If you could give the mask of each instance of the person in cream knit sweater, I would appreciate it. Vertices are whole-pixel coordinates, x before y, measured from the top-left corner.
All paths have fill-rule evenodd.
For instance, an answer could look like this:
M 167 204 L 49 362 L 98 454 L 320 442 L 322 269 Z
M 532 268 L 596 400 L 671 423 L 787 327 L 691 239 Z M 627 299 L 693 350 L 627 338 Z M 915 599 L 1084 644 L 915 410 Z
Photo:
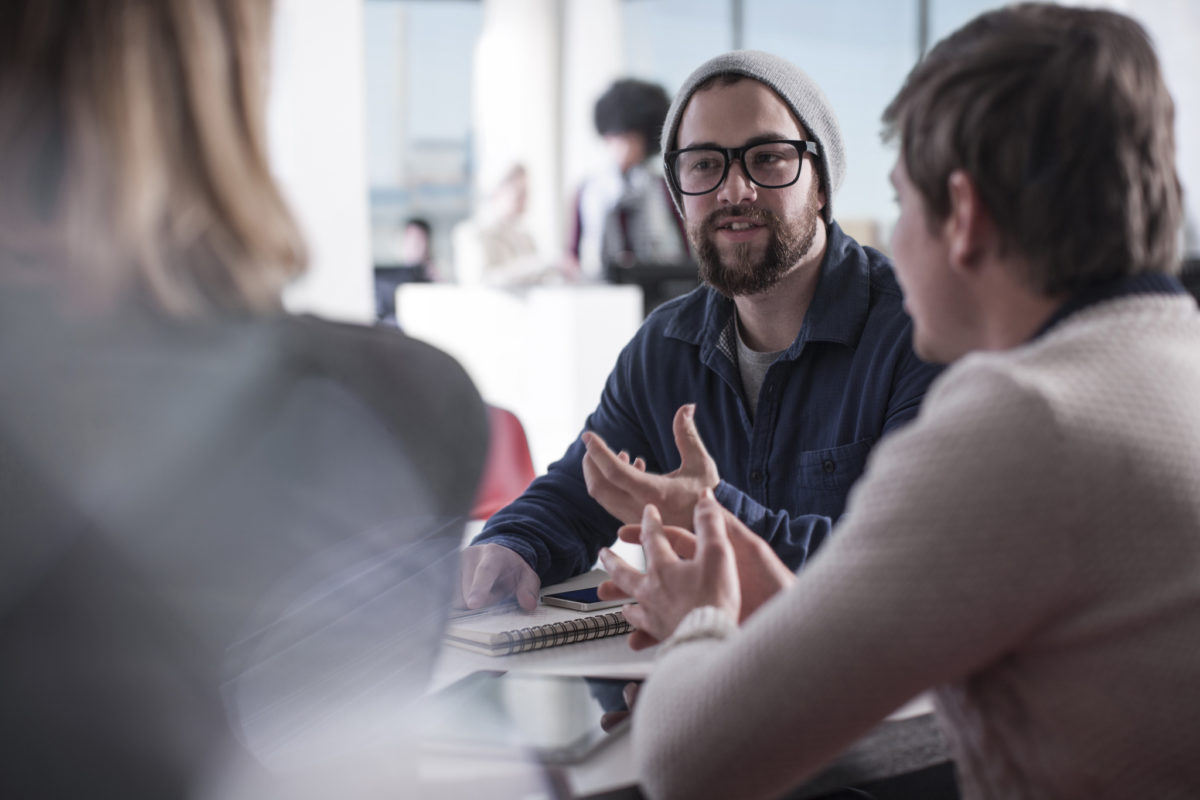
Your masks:
M 601 593 L 638 599 L 625 613 L 638 628 L 635 645 L 665 641 L 658 665 L 638 695 L 633 731 L 642 784 L 650 798 L 773 797 L 803 780 L 909 698 L 929 688 L 956 760 L 963 798 L 1192 798 L 1200 796 L 1200 353 L 1200 311 L 1174 278 L 1181 192 L 1174 165 L 1173 108 L 1147 35 L 1135 22 L 1117 13 L 1031 4 L 986 13 L 941 42 L 913 71 L 883 117 L 900 150 L 892 176 L 901 210 L 892 245 L 921 357 L 954 364 L 934 383 L 916 420 L 877 447 L 832 539 L 798 578 L 786 571 L 710 498 L 696 507 L 695 534 L 664 526 L 650 505 L 637 532 L 648 557 L 644 575 L 606 551 L 602 558 L 613 577 Z

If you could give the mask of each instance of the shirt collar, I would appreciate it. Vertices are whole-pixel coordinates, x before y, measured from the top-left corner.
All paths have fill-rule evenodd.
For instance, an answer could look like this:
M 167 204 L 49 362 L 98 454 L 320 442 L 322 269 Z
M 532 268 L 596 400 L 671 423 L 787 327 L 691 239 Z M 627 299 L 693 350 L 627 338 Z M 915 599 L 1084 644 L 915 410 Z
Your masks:
M 827 247 L 820 269 L 820 276 L 801 331 L 790 349 L 796 351 L 806 341 L 826 341 L 852 346 L 857 343 L 868 317 L 870 298 L 870 269 L 868 260 L 861 246 L 834 222 L 827 227 Z
M 1030 340 L 1036 340 L 1077 312 L 1106 301 L 1139 295 L 1160 294 L 1187 294 L 1187 290 L 1172 276 L 1156 272 L 1146 272 L 1120 278 L 1083 289 L 1073 295 L 1062 304 L 1055 312 L 1035 333 Z

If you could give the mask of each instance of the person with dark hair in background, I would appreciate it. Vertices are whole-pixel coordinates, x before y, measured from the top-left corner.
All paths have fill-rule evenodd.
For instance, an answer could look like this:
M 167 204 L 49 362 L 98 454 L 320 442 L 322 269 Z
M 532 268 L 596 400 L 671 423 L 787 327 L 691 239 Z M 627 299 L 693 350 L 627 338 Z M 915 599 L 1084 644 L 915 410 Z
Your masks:
M 683 226 L 670 200 L 669 190 L 654 158 L 659 152 L 659 136 L 671 99 L 660 85 L 636 79 L 624 79 L 614 82 L 597 101 L 594 108 L 594 126 L 608 148 L 611 160 L 606 169 L 583 182 L 574 202 L 572 229 L 568 238 L 568 257 L 586 279 L 615 279 L 614 271 L 639 265 L 687 265 L 689 261 Z
M 1128 16 L 1106 11 L 1026 3 L 983 14 L 943 40 L 915 67 L 883 116 L 900 149 L 891 177 L 901 211 L 891 239 L 919 354 L 951 365 L 932 387 L 916 421 L 879 445 L 836 534 L 800 576 L 790 576 L 767 550 L 739 546 L 751 534 L 708 498 L 697 505 L 696 534 L 663 527 L 657 509 L 646 507 L 639 536 L 648 556 L 645 577 L 612 555 L 601 556 L 616 582 L 602 594 L 629 593 L 640 602 L 625 612 L 643 638 L 665 642 L 654 672 L 638 692 L 632 749 L 650 798 L 777 798 L 907 700 L 930 687 L 957 766 L 962 798 L 1120 799 L 1200 797 L 1200 490 L 1200 312 L 1176 279 L 1182 204 L 1175 164 L 1174 109 L 1147 33 Z
M 420 217 L 408 217 L 396 231 L 395 263 L 375 264 L 373 271 L 376 321 L 389 325 L 397 325 L 395 306 L 396 289 L 403 283 L 426 283 L 440 280 L 440 274 L 433 257 L 431 224 L 425 219 Z
M 0 394 L 0 797 L 192 798 L 361 796 L 351 785 L 356 774 L 380 779 L 374 793 L 404 771 L 392 746 L 378 772 L 341 768 L 402 731 L 404 708 L 426 688 L 441 641 L 465 518 L 473 501 L 487 446 L 485 407 L 462 369 L 447 356 L 402 334 L 284 314 L 280 292 L 306 268 L 305 244 L 270 170 L 265 149 L 265 100 L 272 4 L 266 0 L 7 0 L 0 10 Z
M 522 496 L 490 518 L 482 534 L 463 552 L 463 598 L 472 608 L 513 595 L 528 609 L 535 605 L 538 587 L 590 570 L 601 548 L 615 541 L 620 523 L 635 523 L 647 502 L 656 502 L 675 525 L 690 522 L 695 504 L 708 488 L 794 570 L 823 543 L 876 443 L 911 420 L 939 367 L 922 362 L 911 350 L 911 326 L 888 258 L 846 235 L 834 219 L 834 200 L 847 166 L 841 132 L 829 100 L 807 74 L 786 59 L 758 51 L 733 51 L 707 60 L 688 77 L 668 112 L 660 139 L 673 199 L 683 214 L 704 285 L 655 309 L 620 355 L 583 433 Z

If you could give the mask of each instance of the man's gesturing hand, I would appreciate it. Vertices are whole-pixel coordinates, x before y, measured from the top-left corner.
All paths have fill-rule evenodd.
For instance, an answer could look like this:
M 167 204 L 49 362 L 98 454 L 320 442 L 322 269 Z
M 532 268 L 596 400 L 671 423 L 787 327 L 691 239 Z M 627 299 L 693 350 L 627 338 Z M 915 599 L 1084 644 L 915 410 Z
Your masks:
M 769 544 L 726 509 L 720 508 L 726 522 L 726 531 L 735 556 L 741 596 L 741 607 L 739 623 L 743 622 L 771 597 L 789 586 L 796 580 L 796 576 L 771 548 Z M 682 528 L 667 525 L 663 531 L 673 551 L 683 559 L 693 558 L 697 547 L 696 535 Z M 642 542 L 642 525 L 626 525 L 619 528 L 618 535 L 622 541 L 637 544 Z M 615 599 L 625 596 L 612 581 L 604 581 L 597 590 L 603 599 Z
M 725 610 L 732 619 L 738 619 L 741 602 L 734 553 L 726 531 L 724 514 L 710 491 L 706 493 L 695 508 L 694 518 L 697 546 L 693 559 L 682 559 L 676 554 L 663 530 L 661 518 L 656 508 L 647 505 L 643 514 L 641 536 L 647 567 L 644 575 L 608 549 L 601 550 L 601 561 L 619 590 L 638 601 L 637 605 L 625 606 L 623 614 L 642 636 L 631 640 L 633 647 L 642 647 L 667 638 L 692 609 L 704 606 L 714 606 Z
M 626 454 L 615 454 L 599 436 L 591 432 L 584 432 L 583 438 L 587 451 L 583 460 L 583 472 L 589 494 L 611 514 L 627 524 L 639 521 L 646 505 L 657 506 L 664 524 L 688 526 L 692 523 L 694 509 L 703 491 L 716 487 L 720 479 L 715 462 L 707 452 L 694 423 L 695 404 L 688 404 L 677 410 L 673 423 L 674 436 L 681 458 L 679 469 L 665 475 L 646 474 L 640 458 L 630 463 Z
M 486 543 L 467 547 L 463 550 L 460 568 L 460 593 L 465 608 L 475 609 L 496 603 L 515 595 L 520 607 L 527 611 L 533 611 L 537 606 L 541 580 L 524 559 L 514 551 L 500 545 Z

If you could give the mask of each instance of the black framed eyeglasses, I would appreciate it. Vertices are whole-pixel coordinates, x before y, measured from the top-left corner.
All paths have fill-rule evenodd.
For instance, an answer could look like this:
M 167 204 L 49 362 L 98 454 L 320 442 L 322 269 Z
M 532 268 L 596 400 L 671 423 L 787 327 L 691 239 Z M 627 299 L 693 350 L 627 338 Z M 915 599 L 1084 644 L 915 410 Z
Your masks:
M 704 146 L 691 147 L 667 152 L 664 157 L 667 174 L 674 188 L 684 195 L 702 195 L 717 189 L 724 181 L 734 160 L 740 161 L 749 180 L 762 188 L 777 189 L 794 184 L 801 174 L 804 152 L 819 154 L 817 142 L 805 140 L 772 140 L 753 144 L 738 148 L 719 148 Z

